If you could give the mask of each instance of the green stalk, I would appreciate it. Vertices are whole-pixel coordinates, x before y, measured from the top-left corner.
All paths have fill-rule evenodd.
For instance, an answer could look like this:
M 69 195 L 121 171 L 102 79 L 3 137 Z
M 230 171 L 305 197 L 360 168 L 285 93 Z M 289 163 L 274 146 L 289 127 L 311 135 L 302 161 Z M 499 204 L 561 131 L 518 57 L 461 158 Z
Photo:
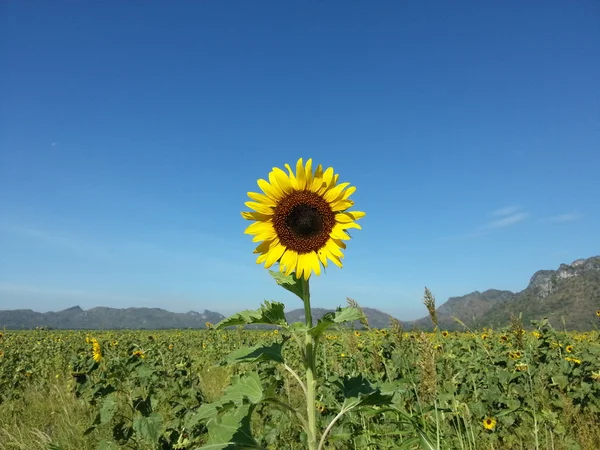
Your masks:
M 315 396 L 316 388 L 316 355 L 314 351 L 315 343 L 313 338 L 308 331 L 312 326 L 312 315 L 310 301 L 309 281 L 302 277 L 303 289 L 303 299 L 305 314 L 305 322 L 307 329 L 305 339 L 305 359 L 304 363 L 306 372 L 306 394 L 308 426 L 307 435 L 309 450 L 317 450 L 317 440 Z

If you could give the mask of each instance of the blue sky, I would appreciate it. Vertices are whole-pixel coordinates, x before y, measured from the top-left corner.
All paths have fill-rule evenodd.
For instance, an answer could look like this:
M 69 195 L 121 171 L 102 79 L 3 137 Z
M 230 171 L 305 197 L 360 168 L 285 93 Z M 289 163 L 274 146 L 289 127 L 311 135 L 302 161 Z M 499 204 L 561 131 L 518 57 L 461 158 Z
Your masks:
M 419 2 L 244 2 L 240 1 L 152 2 L 1 2 L 0 19 L 0 309 L 58 310 L 72 306 L 149 306 L 181 311 L 208 309 L 226 314 L 258 306 L 264 299 L 284 301 L 290 310 L 301 306 L 299 301 L 273 283 L 264 267 L 255 264 L 254 245 L 243 232 L 248 223 L 241 218 L 247 191 L 257 191 L 256 180 L 302 156 L 333 168 L 356 187 L 356 209 L 366 211 L 362 230 L 354 232 L 341 270 L 332 265 L 325 276 L 312 279 L 313 305 L 331 308 L 344 303 L 347 296 L 406 320 L 425 315 L 421 300 L 424 286 L 431 288 L 439 304 L 451 297 L 489 288 L 522 290 L 535 271 L 599 254 L 600 82 L 600 5 L 590 1 Z

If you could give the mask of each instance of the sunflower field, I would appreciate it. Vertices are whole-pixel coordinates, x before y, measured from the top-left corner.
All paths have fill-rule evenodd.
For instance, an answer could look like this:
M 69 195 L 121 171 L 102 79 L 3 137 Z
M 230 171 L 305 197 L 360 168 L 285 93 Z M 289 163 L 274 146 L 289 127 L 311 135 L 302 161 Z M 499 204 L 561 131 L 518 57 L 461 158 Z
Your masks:
M 291 408 L 302 403 L 302 387 L 295 374 L 302 366 L 302 358 L 286 330 L 238 327 L 219 330 L 211 326 L 208 330 L 162 331 L 3 331 L 0 340 L 0 449 L 169 449 L 230 448 L 305 449 L 307 437 Z M 353 328 L 331 329 L 324 334 L 316 355 L 321 371 L 315 403 L 317 426 L 329 427 L 320 448 L 333 449 L 538 449 L 600 449 L 600 334 L 558 332 L 542 321 L 530 332 L 520 327 L 476 332 L 405 332 L 395 323 L 388 329 Z M 286 364 L 263 357 L 266 353 L 256 352 L 256 358 L 233 365 L 227 361 L 244 347 L 281 349 Z M 253 413 L 240 423 L 233 415 L 216 418 L 217 409 L 226 409 L 244 396 Z M 237 415 L 243 408 L 232 409 Z

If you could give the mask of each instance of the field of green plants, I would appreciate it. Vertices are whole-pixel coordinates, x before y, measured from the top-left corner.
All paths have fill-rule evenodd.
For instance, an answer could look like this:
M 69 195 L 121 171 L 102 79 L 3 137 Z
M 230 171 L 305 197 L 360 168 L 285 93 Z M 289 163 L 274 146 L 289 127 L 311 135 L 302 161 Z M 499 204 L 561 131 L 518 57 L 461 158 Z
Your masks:
M 303 394 L 301 351 L 283 328 L 252 330 L 240 326 L 232 329 L 169 331 L 3 331 L 0 338 L 0 449 L 157 449 L 240 448 L 291 449 L 306 448 L 306 433 L 300 425 Z M 315 351 L 320 370 L 315 405 L 317 428 L 325 431 L 319 448 L 328 449 L 514 449 L 600 449 L 600 333 L 570 333 L 555 330 L 543 322 L 527 333 L 516 320 L 510 329 L 473 332 L 404 332 L 395 321 L 389 329 L 327 329 Z M 240 349 L 256 345 L 254 353 Z

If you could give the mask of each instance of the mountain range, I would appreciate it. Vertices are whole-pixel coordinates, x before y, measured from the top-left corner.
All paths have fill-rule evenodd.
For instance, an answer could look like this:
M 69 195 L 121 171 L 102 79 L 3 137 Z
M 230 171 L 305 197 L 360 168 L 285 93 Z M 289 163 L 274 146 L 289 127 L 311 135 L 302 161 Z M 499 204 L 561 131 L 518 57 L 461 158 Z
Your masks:
M 540 270 L 532 276 L 528 285 L 524 290 L 516 293 L 506 290 L 489 289 L 483 292 L 476 291 L 460 297 L 452 297 L 436 309 L 439 327 L 448 330 L 463 329 L 455 317 L 471 328 L 507 326 L 512 315 L 521 315 L 526 326 L 532 320 L 547 318 L 554 327 L 565 327 L 570 330 L 584 330 L 597 328 L 599 324 L 595 312 L 600 309 L 600 255 L 585 259 L 580 259 L 568 264 L 561 264 L 557 270 Z M 225 318 L 222 314 L 206 310 L 202 313 L 192 311 L 185 313 L 175 313 L 157 308 L 129 308 L 123 309 L 100 307 L 84 310 L 77 305 L 62 311 L 42 313 L 24 309 L 0 311 L 0 328 L 15 329 L 29 329 L 39 327 L 61 329 L 146 329 L 205 328 L 206 321 L 215 324 Z M 371 327 L 384 328 L 389 326 L 390 315 L 373 308 L 363 308 Z M 427 316 L 418 320 L 401 322 L 405 329 L 431 329 L 433 325 Z M 289 322 L 304 320 L 304 309 L 297 309 L 285 313 Z M 329 309 L 315 308 L 313 312 L 315 319 L 322 317 Z

